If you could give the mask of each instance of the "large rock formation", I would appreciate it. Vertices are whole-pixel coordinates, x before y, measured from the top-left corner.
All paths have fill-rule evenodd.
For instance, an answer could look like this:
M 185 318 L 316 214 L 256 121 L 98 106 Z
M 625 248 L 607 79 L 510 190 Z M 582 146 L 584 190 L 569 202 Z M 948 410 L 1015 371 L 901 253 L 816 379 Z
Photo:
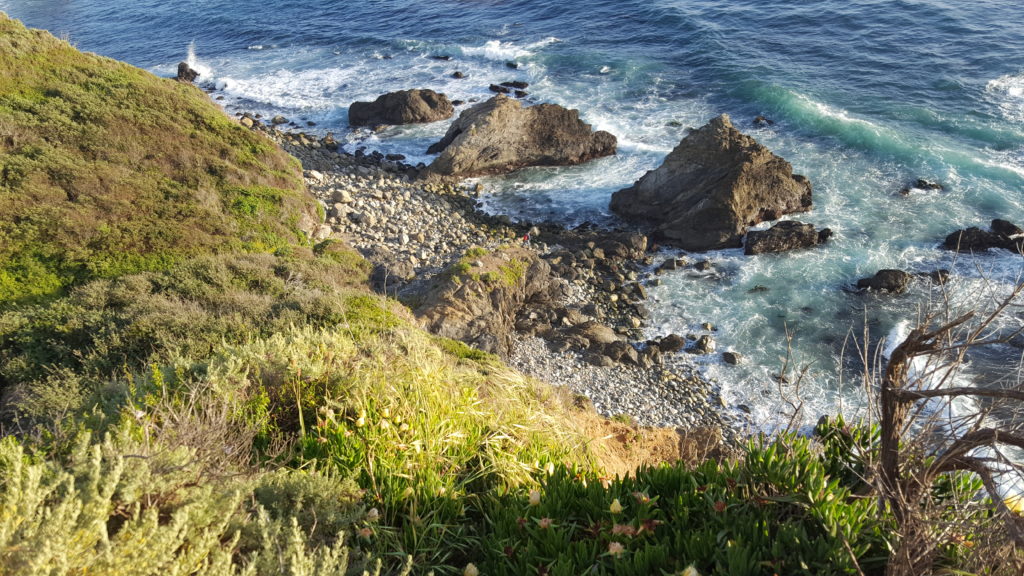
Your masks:
M 739 247 L 747 227 L 765 221 L 777 219 L 784 214 L 807 211 L 811 206 L 811 184 L 805 177 L 793 174 L 790 164 L 733 127 L 727 115 L 721 115 L 687 136 L 666 158 L 660 167 L 646 174 L 632 186 L 613 194 L 610 208 L 625 218 L 654 225 L 655 240 L 694 251 Z
M 998 219 L 991 221 L 990 230 L 986 231 L 976 227 L 972 227 L 952 233 L 944 239 L 943 248 L 963 252 L 981 251 L 993 248 L 1000 248 L 1016 252 L 1020 252 L 1024 246 L 1024 230 L 1009 221 Z
M 507 358 L 515 328 L 515 317 L 526 306 L 548 306 L 559 293 L 559 283 L 551 273 L 550 266 L 534 252 L 520 248 L 508 248 L 497 252 L 465 258 L 451 268 L 448 273 L 439 276 L 439 281 L 427 291 L 414 313 L 427 330 L 440 336 L 459 340 L 483 350 Z
M 797 221 L 781 221 L 763 231 L 750 231 L 747 235 L 744 253 L 750 255 L 779 252 L 811 247 L 826 242 L 832 235 L 831 229 L 825 228 L 819 231 L 811 224 L 802 223 Z
M 349 109 L 349 123 L 353 126 L 396 125 L 433 122 L 451 118 L 454 113 L 454 107 L 446 96 L 428 89 L 418 89 L 393 92 L 380 96 L 373 102 L 353 102 Z
M 188 63 L 183 61 L 179 63 L 177 71 L 176 79 L 181 82 L 192 83 L 200 76 L 199 72 L 191 68 Z
M 446 176 L 465 177 L 509 172 L 528 166 L 550 166 L 578 164 L 615 153 L 617 140 L 612 134 L 602 131 L 593 132 L 590 126 L 579 119 L 578 111 L 551 104 L 523 107 L 520 102 L 499 95 L 464 111 L 448 130 L 443 139 L 429 148 L 428 153 L 441 153 L 427 169 L 429 174 Z

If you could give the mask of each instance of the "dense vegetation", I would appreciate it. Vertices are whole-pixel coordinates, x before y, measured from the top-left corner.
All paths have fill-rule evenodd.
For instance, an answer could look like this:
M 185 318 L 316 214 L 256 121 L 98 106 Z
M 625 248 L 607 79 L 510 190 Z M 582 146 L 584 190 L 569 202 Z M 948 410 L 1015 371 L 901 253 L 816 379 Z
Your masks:
M 99 57 L 80 54 L 67 44 L 0 16 L 0 459 L 0 574 L 291 574 L 414 573 L 461 574 L 875 574 L 881 572 L 893 538 L 891 517 L 866 487 L 877 438 L 867 429 L 823 422 L 814 440 L 788 436 L 752 442 L 737 460 L 645 467 L 624 478 L 603 471 L 594 414 L 574 408 L 560 393 L 510 370 L 494 357 L 416 329 L 402 305 L 367 291 L 368 264 L 337 240 L 314 245 L 299 231 L 315 203 L 303 193 L 298 165 L 260 136 L 236 126 L 195 89 Z M 954 566 L 975 545 L 968 536 L 947 541 L 941 561 Z M 941 501 L 969 501 L 978 487 L 954 477 Z

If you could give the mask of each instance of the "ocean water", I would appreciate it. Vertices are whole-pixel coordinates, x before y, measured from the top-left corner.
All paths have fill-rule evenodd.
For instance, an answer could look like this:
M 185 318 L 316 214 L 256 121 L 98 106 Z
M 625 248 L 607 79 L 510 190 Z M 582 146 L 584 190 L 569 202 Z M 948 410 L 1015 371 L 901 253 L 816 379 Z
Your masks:
M 850 413 L 864 406 L 859 355 L 867 332 L 869 356 L 887 334 L 891 340 L 928 309 L 978 307 L 1006 294 L 1024 269 L 1022 257 L 1005 252 L 959 257 L 937 248 L 947 233 L 999 217 L 1024 224 L 1024 12 L 1017 1 L 833 0 L 767 3 L 751 0 L 603 0 L 273 1 L 257 4 L 232 0 L 161 2 L 152 0 L 0 1 L 0 10 L 90 50 L 169 76 L 186 59 L 227 110 L 286 116 L 310 131 L 333 132 L 350 151 L 359 146 L 429 162 L 425 149 L 445 132 L 445 123 L 373 133 L 347 128 L 347 106 L 399 88 L 431 88 L 468 102 L 488 98 L 488 84 L 511 80 L 529 81 L 530 100 L 578 108 L 586 121 L 619 137 L 620 154 L 579 167 L 529 170 L 483 181 L 487 209 L 527 219 L 612 222 L 607 206 L 610 195 L 658 165 L 690 128 L 723 113 L 813 181 L 815 209 L 796 218 L 836 232 L 830 244 L 808 251 L 745 258 L 738 249 L 688 256 L 713 262 L 711 272 L 676 271 L 652 290 L 650 335 L 699 332 L 701 323 L 713 322 L 718 346 L 744 355 L 741 366 L 725 366 L 717 356 L 698 359 L 707 375 L 719 381 L 729 405 L 749 412 L 751 423 L 768 428 L 778 423 L 786 398 L 804 397 L 806 422 L 841 409 Z M 892 266 L 919 273 L 947 267 L 954 273 L 944 292 L 919 282 L 907 296 L 860 295 L 848 289 L 859 278 Z M 963 378 L 984 383 L 1011 370 L 1022 357 L 1018 342 L 973 355 Z M 918 178 L 939 181 L 943 191 L 897 191 Z M 786 366 L 792 383 L 806 366 L 798 385 L 779 387 L 773 376 Z M 1022 325 L 1020 310 L 1013 308 L 999 326 L 1008 330 Z M 754 127 L 751 120 L 761 114 L 775 121 L 771 127 Z

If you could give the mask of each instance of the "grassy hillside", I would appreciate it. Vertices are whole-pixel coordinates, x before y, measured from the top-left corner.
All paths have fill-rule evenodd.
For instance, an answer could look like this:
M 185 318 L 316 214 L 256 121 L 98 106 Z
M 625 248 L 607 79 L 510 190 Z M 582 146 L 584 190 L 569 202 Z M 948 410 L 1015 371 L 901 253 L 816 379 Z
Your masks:
M 369 263 L 336 239 L 312 246 L 300 230 L 317 221 L 314 201 L 303 192 L 299 165 L 267 140 L 236 125 L 196 89 L 100 57 L 82 54 L 63 42 L 0 17 L 0 576 L 108 574 L 122 576 L 428 574 L 446 575 L 881 574 L 892 543 L 892 518 L 866 482 L 877 454 L 872 430 L 822 422 L 816 440 L 786 436 L 752 443 L 736 461 L 644 467 L 699 441 L 668 430 L 653 432 L 605 421 L 550 386 L 524 377 L 488 354 L 423 332 L 402 305 L 367 291 Z M 945 519 L 987 513 L 970 478 L 953 478 L 936 496 Z M 940 549 L 943 567 L 982 566 L 985 574 L 997 573 L 975 534 L 955 535 Z
M 300 165 L 265 139 L 243 128 L 219 111 L 198 88 L 155 76 L 123 63 L 82 52 L 44 32 L 30 30 L 0 13 L 0 305 L 57 294 L 85 280 L 144 270 L 159 270 L 199 253 L 233 251 L 270 251 L 301 238 L 301 229 L 316 221 L 315 203 L 303 193 Z

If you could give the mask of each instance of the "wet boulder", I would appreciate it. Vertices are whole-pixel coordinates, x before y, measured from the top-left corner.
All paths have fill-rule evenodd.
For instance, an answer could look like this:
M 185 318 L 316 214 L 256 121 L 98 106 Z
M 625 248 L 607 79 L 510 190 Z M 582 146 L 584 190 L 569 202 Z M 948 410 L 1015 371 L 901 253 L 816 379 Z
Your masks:
M 901 270 L 895 269 L 881 269 L 873 277 L 858 279 L 857 286 L 858 289 L 865 289 L 877 291 L 882 291 L 897 294 L 905 292 L 909 285 L 912 278 L 911 274 Z
M 199 77 L 200 73 L 191 68 L 188 63 L 183 61 L 178 64 L 176 79 L 181 82 L 192 83 Z
M 811 207 L 811 183 L 804 177 L 793 173 L 789 163 L 734 127 L 727 115 L 721 115 L 685 137 L 657 169 L 648 172 L 632 186 L 612 194 L 610 208 L 625 219 L 653 226 L 654 240 L 693 251 L 701 251 L 742 246 L 742 237 L 749 226 L 776 219 L 785 214 L 808 211 Z
M 781 252 L 812 247 L 827 240 L 832 234 L 831 230 L 827 228 L 819 231 L 811 224 L 802 223 L 797 221 L 782 221 L 763 231 L 750 231 L 747 235 L 744 253 L 749 256 L 764 253 Z
M 971 227 L 952 233 L 946 237 L 943 243 L 944 248 L 961 252 L 983 251 L 993 248 L 999 248 L 1019 252 L 1024 244 L 1024 231 L 1018 226 L 1008 221 L 1000 219 L 996 219 L 991 222 L 989 230 L 983 230 L 977 227 Z

